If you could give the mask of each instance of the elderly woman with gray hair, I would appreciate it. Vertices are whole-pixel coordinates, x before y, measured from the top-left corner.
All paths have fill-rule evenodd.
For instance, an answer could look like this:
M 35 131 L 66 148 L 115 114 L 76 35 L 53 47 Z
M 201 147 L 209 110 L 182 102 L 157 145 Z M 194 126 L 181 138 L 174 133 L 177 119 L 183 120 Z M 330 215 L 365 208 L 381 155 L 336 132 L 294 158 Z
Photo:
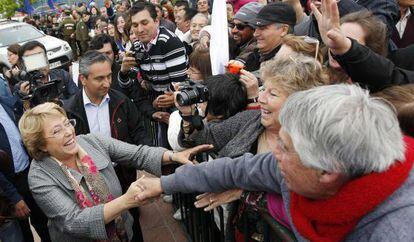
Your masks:
M 186 165 L 177 169 L 175 174 L 158 178 L 145 178 L 139 182 L 146 190 L 138 195 L 141 201 L 164 192 L 168 194 L 179 192 L 216 192 L 238 187 L 248 190 L 281 193 L 295 237 L 300 241 L 401 241 L 414 239 L 414 234 L 411 222 L 414 218 L 414 176 L 412 168 L 414 160 L 414 139 L 403 136 L 399 127 L 394 108 L 382 99 L 369 97 L 368 92 L 355 85 L 342 84 L 318 87 L 290 95 L 281 110 L 279 117 L 281 125 L 277 146 L 272 148 L 272 153 L 261 154 L 254 156 L 248 154 L 236 159 L 223 158 L 194 166 Z
M 141 190 L 137 182 L 133 182 L 126 193 L 122 194 L 121 186 L 111 161 L 138 169 L 143 169 L 155 175 L 161 175 L 161 164 L 174 162 L 181 163 L 191 162 L 188 159 L 197 149 L 174 153 L 163 148 L 131 145 L 111 138 L 91 134 L 75 136 L 75 120 L 67 118 L 65 111 L 55 103 L 44 103 L 24 113 L 19 123 L 19 127 L 23 141 L 29 153 L 34 159 L 31 164 L 28 178 L 30 189 L 37 203 L 49 219 L 48 224 L 51 240 L 56 241 L 130 241 L 132 237 L 132 218 L 128 210 L 143 204 L 134 198 Z

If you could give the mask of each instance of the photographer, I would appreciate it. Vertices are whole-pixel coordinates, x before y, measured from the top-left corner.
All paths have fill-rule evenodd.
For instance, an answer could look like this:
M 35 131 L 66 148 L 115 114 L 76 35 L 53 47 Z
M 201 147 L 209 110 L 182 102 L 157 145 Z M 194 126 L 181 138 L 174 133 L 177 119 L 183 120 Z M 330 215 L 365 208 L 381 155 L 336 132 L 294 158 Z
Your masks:
M 67 99 L 73 95 L 78 89 L 69 74 L 69 73 L 64 70 L 60 69 L 53 69 L 51 70 L 46 59 L 46 66 L 38 71 L 40 75 L 40 79 L 34 80 L 31 84 L 29 80 L 24 80 L 22 79 L 28 78 L 23 76 L 30 76 L 30 72 L 26 73 L 29 75 L 23 75 L 23 71 L 19 73 L 20 77 L 22 80 L 21 82 L 17 84 L 17 93 L 20 98 L 26 98 L 29 94 L 33 94 L 32 89 L 36 86 L 40 86 L 51 82 L 52 81 L 57 81 L 58 93 L 58 97 L 61 101 Z M 23 63 L 24 71 L 26 72 L 28 67 L 27 64 L 29 63 L 24 63 L 23 58 L 38 54 L 44 54 L 44 58 L 46 58 L 46 51 L 44 45 L 37 41 L 30 41 L 21 46 L 18 54 L 19 56 L 19 60 Z
M 131 87 L 127 89 L 120 87 L 118 81 L 115 81 L 118 79 L 118 75 L 122 67 L 115 61 L 116 58 L 115 53 L 118 53 L 118 49 L 115 43 L 111 37 L 107 34 L 101 34 L 92 38 L 89 44 L 89 50 L 96 50 L 99 52 L 104 54 L 111 60 L 112 64 L 111 68 L 112 72 L 112 79 L 111 88 L 120 92 L 129 97 L 136 106 L 139 112 L 141 112 L 146 118 L 164 122 L 168 121 L 169 114 L 165 112 L 157 112 L 149 100 L 147 92 L 138 82 L 133 83 Z M 130 73 L 131 75 L 134 73 Z
M 246 89 L 239 80 L 239 76 L 232 74 L 222 74 L 209 77 L 204 81 L 205 86 L 199 82 L 189 85 L 183 85 L 179 87 L 180 91 L 176 93 L 175 100 L 177 108 L 182 111 L 176 111 L 172 113 L 169 124 L 168 133 L 168 139 L 171 146 L 174 150 L 182 150 L 180 130 L 183 125 L 183 129 L 187 129 L 186 123 L 191 123 L 194 127 L 190 127 L 193 129 L 201 129 L 204 122 L 218 123 L 244 110 L 247 105 L 247 96 Z M 191 112 L 193 115 L 188 116 L 186 111 Z
M 138 65 L 144 83 L 149 92 L 149 97 L 153 104 L 154 108 L 164 111 L 170 111 L 169 109 L 174 107 L 174 101 L 170 87 L 172 82 L 182 82 L 186 80 L 187 76 L 186 72 L 188 59 L 183 43 L 172 33 L 163 27 L 159 27 L 156 10 L 154 5 L 147 3 L 137 2 L 130 10 L 132 29 L 139 41 L 135 42 L 133 50 L 135 51 L 134 56 L 126 55 L 122 64 L 119 79 L 120 86 L 124 88 L 130 88 L 135 80 L 128 77 L 128 72 L 130 68 Z M 167 126 L 159 124 L 154 133 L 154 139 L 156 141 L 155 145 L 168 147 L 166 134 Z

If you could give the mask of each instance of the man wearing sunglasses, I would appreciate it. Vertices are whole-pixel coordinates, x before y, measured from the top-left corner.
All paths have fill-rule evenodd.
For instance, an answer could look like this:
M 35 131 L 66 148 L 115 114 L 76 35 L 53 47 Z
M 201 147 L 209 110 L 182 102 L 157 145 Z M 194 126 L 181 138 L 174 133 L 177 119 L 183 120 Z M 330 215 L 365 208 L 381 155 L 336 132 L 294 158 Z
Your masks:
M 296 23 L 296 14 L 292 6 L 282 2 L 275 3 L 272 3 L 265 6 L 259 11 L 253 25 L 257 26 L 253 35 L 257 42 L 257 47 L 247 58 L 244 69 L 248 71 L 255 71 L 259 69 L 261 64 L 273 58 L 280 48 L 282 38 L 286 35 L 293 32 L 293 28 Z
M 262 9 L 263 5 L 256 2 L 252 2 L 245 5 L 241 8 L 239 10 L 234 17 L 233 24 L 231 31 L 232 36 L 234 41 L 237 46 L 235 52 L 235 60 L 245 63 L 249 55 L 253 52 L 256 47 L 256 41 L 253 35 L 255 31 L 254 21 L 257 17 L 257 13 Z

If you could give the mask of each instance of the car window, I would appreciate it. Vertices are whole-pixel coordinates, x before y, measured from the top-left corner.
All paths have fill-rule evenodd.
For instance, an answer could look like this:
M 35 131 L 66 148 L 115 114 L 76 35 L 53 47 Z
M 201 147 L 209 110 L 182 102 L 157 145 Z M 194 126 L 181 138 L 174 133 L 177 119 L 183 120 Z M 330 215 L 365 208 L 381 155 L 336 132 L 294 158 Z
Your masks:
M 44 36 L 41 32 L 37 30 L 33 27 L 29 25 L 17 25 L 19 26 L 14 26 L 9 28 L 1 29 L 0 30 L 0 47 L 8 46 L 9 45 L 22 42 L 31 40 L 39 38 L 43 36 Z

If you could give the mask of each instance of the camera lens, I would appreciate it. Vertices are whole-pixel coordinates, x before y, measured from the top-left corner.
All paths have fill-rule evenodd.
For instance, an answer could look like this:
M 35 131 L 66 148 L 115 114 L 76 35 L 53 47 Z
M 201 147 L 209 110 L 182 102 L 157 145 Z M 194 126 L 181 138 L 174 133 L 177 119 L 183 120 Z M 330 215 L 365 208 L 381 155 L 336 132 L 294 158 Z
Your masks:
M 186 94 L 188 93 L 183 92 L 179 92 L 181 93 L 177 93 L 176 97 L 177 103 L 181 106 L 189 105 L 187 103 L 189 99 L 188 95 Z

